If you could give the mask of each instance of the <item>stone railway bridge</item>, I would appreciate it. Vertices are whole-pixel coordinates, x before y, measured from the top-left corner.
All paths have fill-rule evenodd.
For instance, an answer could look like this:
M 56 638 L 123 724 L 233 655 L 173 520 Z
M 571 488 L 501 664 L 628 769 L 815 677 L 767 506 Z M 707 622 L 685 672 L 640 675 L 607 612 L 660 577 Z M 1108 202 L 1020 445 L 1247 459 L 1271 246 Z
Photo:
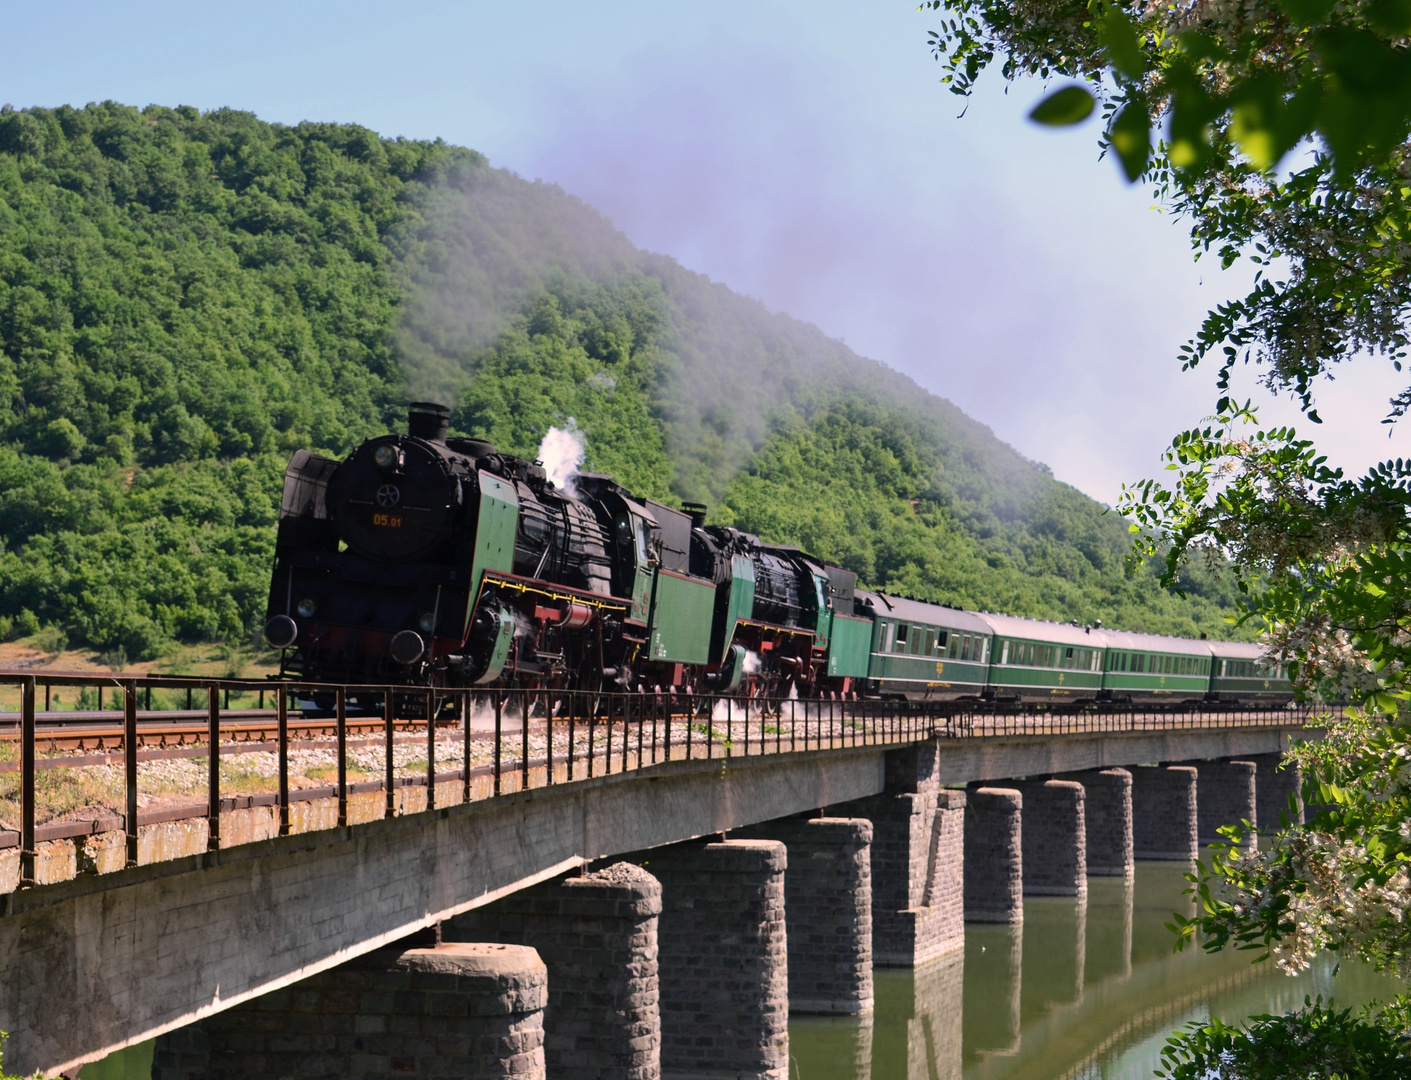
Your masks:
M 870 1015 L 873 966 L 924 967 L 962 949 L 964 921 L 1019 922 L 1024 893 L 1083 897 L 1089 875 L 1131 876 L 1135 859 L 1191 860 L 1224 822 L 1276 823 L 1297 796 L 1298 775 L 1278 765 L 1291 739 L 1310 737 L 1299 712 L 976 717 L 879 713 L 843 703 L 747 716 L 723 739 L 717 702 L 711 723 L 692 725 L 678 703 L 587 732 L 542 731 L 536 760 L 530 734 L 495 702 L 493 784 L 470 757 L 477 723 L 463 724 L 464 767 L 393 799 L 394 783 L 373 796 L 392 811 L 357 822 L 356 797 L 316 790 L 300 805 L 286 789 L 291 719 L 279 701 L 282 807 L 212 802 L 213 818 L 150 824 L 131 814 L 112 832 L 39 842 L 32 808 L 20 849 L 0 850 L 0 945 L 6 966 L 0 997 L 6 1071 L 69 1072 L 120 1047 L 158 1036 L 154 1076 L 166 1080 L 206 1077 L 787 1077 L 789 1012 Z M 140 683 L 124 682 L 127 748 L 134 748 Z M 25 731 L 35 733 L 33 684 L 26 690 Z M 219 723 L 217 690 L 209 689 L 211 730 Z M 131 778 L 140 754 L 124 750 Z

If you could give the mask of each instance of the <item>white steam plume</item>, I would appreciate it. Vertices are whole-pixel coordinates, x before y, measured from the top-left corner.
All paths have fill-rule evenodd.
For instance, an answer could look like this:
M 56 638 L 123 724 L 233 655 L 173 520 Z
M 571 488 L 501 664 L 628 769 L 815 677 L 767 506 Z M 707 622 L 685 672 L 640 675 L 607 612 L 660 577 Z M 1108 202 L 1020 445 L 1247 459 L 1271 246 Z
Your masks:
M 586 458 L 586 445 L 584 437 L 573 417 L 569 417 L 564 428 L 551 426 L 542 441 L 538 453 L 538 459 L 542 462 L 549 480 L 570 498 L 578 498 L 574 478 Z

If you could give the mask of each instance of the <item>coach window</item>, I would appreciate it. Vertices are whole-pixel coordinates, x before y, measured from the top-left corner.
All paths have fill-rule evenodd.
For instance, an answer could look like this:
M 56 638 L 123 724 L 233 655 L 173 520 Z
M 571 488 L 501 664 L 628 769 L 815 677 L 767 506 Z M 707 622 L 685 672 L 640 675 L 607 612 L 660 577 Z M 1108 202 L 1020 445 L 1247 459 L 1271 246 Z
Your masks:
M 904 654 L 907 650 L 907 638 L 909 627 L 905 624 L 898 624 L 895 642 L 895 652 Z
M 933 654 L 935 649 L 935 640 L 936 634 L 935 630 L 928 628 L 925 632 L 925 637 L 922 652 L 927 655 Z
M 936 631 L 935 654 L 938 656 L 944 656 L 948 635 L 947 631 L 941 630 Z
M 922 650 L 922 641 L 924 633 L 923 627 L 914 625 L 911 629 L 909 641 L 909 651 L 911 655 L 918 655 Z

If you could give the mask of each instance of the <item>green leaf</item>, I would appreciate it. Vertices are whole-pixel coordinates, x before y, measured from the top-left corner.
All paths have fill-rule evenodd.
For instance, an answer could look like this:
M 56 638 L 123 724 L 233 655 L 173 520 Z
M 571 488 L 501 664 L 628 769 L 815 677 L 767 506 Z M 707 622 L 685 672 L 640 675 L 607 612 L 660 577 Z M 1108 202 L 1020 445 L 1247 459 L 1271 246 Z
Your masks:
M 1095 107 L 1095 100 L 1088 90 L 1078 84 L 1072 84 L 1054 91 L 1038 103 L 1029 114 L 1030 120 L 1049 126 L 1070 126 L 1081 122 L 1091 115 Z
M 1296 26 L 1311 27 L 1325 23 L 1335 7 L 1335 0 L 1278 0 L 1278 5 Z
M 1150 121 L 1144 102 L 1135 99 L 1128 102 L 1115 117 L 1109 132 L 1109 140 L 1119 159 L 1127 180 L 1134 182 L 1144 173 L 1150 152 Z
M 1146 71 L 1146 61 L 1136 27 L 1120 8 L 1110 6 L 1103 16 L 1099 25 L 1100 37 L 1113 67 L 1122 74 L 1132 79 L 1139 79 Z
M 1375 29 L 1389 37 L 1401 37 L 1411 34 L 1411 0 L 1377 0 L 1366 8 L 1366 17 L 1369 24 Z

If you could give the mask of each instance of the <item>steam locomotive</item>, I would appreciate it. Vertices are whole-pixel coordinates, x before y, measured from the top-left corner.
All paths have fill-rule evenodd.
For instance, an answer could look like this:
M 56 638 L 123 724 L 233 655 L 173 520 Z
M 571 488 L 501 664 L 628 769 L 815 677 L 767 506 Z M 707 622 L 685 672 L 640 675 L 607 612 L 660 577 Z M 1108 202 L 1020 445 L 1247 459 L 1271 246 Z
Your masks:
M 607 475 L 577 474 L 569 491 L 552 484 L 540 463 L 500 453 L 488 441 L 448 436 L 448 410 L 437 404 L 413 403 L 406 433 L 368 439 L 342 463 L 300 450 L 286 471 L 265 632 L 269 645 L 282 651 L 282 674 L 302 680 L 343 683 L 618 690 L 662 689 L 776 695 L 859 694 L 917 699 L 1288 701 L 1293 695 L 1286 670 L 1265 664 L 1256 645 L 1189 641 L 964 611 L 859 589 L 855 573 L 791 547 L 770 544 L 734 528 L 706 524 L 706 507 L 687 503 L 682 510 L 633 496 Z

